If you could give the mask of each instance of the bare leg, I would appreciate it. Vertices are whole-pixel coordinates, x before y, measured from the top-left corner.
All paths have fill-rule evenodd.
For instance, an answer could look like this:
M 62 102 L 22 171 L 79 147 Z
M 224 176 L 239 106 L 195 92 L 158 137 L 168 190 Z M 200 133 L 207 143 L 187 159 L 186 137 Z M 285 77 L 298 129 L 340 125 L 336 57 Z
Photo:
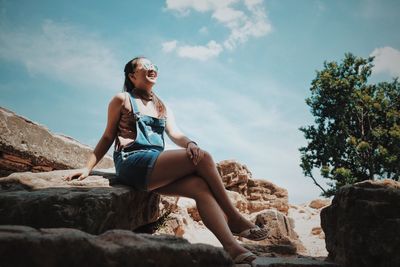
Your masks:
M 230 229 L 235 232 L 240 232 L 255 225 L 247 220 L 239 213 L 230 200 L 223 185 L 222 180 L 216 168 L 215 162 L 210 154 L 206 151 L 203 159 L 196 166 L 188 157 L 185 149 L 180 149 L 176 150 L 163 151 L 159 156 L 156 162 L 153 170 L 151 174 L 148 178 L 148 187 L 150 191 L 167 185 L 188 175 L 196 174 L 205 180 L 219 205 L 227 216 Z
M 218 204 L 210 190 L 208 185 L 204 180 L 204 179 L 196 175 L 188 175 L 165 186 L 159 188 L 154 191 L 160 194 L 167 195 L 182 196 L 192 198 L 196 201 L 197 208 L 202 219 L 207 228 L 210 229 L 222 244 L 224 248 L 231 256 L 233 258 L 242 253 L 248 251 L 240 245 L 233 236 L 229 228 L 225 219 L 225 215 Z

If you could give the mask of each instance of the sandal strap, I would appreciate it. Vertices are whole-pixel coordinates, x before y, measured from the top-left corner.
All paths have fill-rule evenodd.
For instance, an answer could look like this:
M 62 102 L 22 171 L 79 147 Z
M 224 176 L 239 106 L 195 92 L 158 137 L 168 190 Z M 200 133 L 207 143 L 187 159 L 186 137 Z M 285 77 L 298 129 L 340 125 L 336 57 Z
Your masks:
M 244 238 L 255 241 L 258 241 L 266 239 L 268 235 L 269 231 L 270 230 L 263 228 L 259 228 L 261 227 L 257 226 L 249 229 L 247 229 L 239 233 L 234 233 L 232 234 L 239 237 L 239 239 Z
M 254 235 L 258 235 L 258 233 L 265 233 L 266 235 L 267 231 L 268 230 L 258 227 L 257 225 L 256 227 L 250 228 L 245 230 L 240 233 L 239 232 L 239 236 L 245 237 L 248 236 Z

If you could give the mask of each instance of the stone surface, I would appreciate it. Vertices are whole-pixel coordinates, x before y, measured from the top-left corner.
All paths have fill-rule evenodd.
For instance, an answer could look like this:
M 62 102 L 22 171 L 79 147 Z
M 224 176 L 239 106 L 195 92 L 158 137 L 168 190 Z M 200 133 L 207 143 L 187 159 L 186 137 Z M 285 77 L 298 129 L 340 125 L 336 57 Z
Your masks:
M 273 257 L 258 257 L 253 263 L 253 267 L 339 267 L 338 265 L 334 263 L 321 260 L 319 260 L 311 258 L 303 258 L 295 257 L 291 258 Z
M 39 172 L 55 170 L 80 168 L 84 167 L 92 149 L 67 136 L 51 133 L 47 128 L 4 108 L 0 107 L 0 177 L 6 176 L 14 172 L 21 172 L 26 171 Z M 97 164 L 96 168 L 110 168 L 114 166 L 112 158 L 106 154 L 103 159 Z
M 322 228 L 320 227 L 314 227 L 313 229 L 312 227 L 311 234 L 314 235 L 320 235 L 322 232 Z
M 190 243 L 204 243 L 219 247 L 223 247 L 218 240 L 210 230 L 206 228 L 202 221 L 197 219 L 198 213 L 196 207 L 195 201 L 193 199 L 182 197 L 180 197 L 178 203 L 178 209 L 172 213 L 170 213 L 166 219 L 155 232 L 155 234 L 181 234 L 183 238 L 187 239 Z M 189 213 L 189 211 L 195 211 L 195 215 Z
M 294 222 L 284 214 L 273 209 L 271 210 L 266 210 L 250 214 L 244 214 L 245 217 L 254 223 L 269 229 L 268 239 L 260 241 L 253 241 L 245 239 L 238 239 L 241 244 L 248 245 L 261 245 L 265 247 L 269 250 L 279 251 L 283 254 L 287 254 L 291 255 L 306 251 L 294 229 Z M 222 246 L 219 242 L 204 225 L 197 211 L 195 201 L 193 200 L 181 197 L 178 203 L 178 210 L 172 213 L 167 217 L 165 221 L 155 233 L 172 234 L 180 233 L 185 238 L 194 243 L 203 242 L 216 246 Z M 235 196 L 237 193 L 233 192 Z
M 267 239 L 259 241 L 254 241 L 248 240 L 244 238 L 241 241 L 246 244 L 254 244 L 266 246 L 274 246 L 281 247 L 285 248 L 285 251 L 289 251 L 288 254 L 294 254 L 306 251 L 298 237 L 297 233 L 294 230 L 294 222 L 284 214 L 278 211 L 274 210 L 265 210 L 265 211 L 254 213 L 249 216 L 249 220 L 259 226 L 267 228 L 269 231 Z
M 2 267 L 29 266 L 47 267 L 94 266 L 98 267 L 127 266 L 154 267 L 158 266 L 169 267 L 185 267 L 189 266 L 193 267 L 200 266 L 214 267 L 232 266 L 232 260 L 222 249 L 203 244 L 193 245 L 183 239 L 172 236 L 154 236 L 146 234 L 136 234 L 126 230 L 110 230 L 98 236 L 88 234 L 75 229 L 61 228 L 35 229 L 23 226 L 5 226 L 0 226 L 0 258 Z
M 286 189 L 281 188 L 266 180 L 253 179 L 251 174 L 246 165 L 243 165 L 234 160 L 223 160 L 216 164 L 218 170 L 227 189 L 241 194 L 248 202 L 243 204 L 243 211 L 251 213 L 267 209 L 275 209 L 287 215 L 289 210 L 288 197 L 288 193 Z
M 329 199 L 315 199 L 310 202 L 309 207 L 316 209 L 320 209 L 331 204 L 331 200 Z
M 400 246 L 400 183 L 392 180 L 382 180 L 378 181 L 366 181 L 342 187 L 337 193 L 334 198 L 331 205 L 325 208 L 321 212 L 321 224 L 326 237 L 326 244 L 329 255 L 329 259 L 338 263 L 344 267 L 365 267 L 374 266 L 387 267 L 400 266 L 400 254 L 398 250 Z
M 111 172 L 93 171 L 90 176 L 81 181 L 74 180 L 67 182 L 62 179 L 62 175 L 67 175 L 73 171 L 69 170 L 40 173 L 25 172 L 21 173 L 14 173 L 7 177 L 0 179 L 0 224 L 17 224 L 26 225 L 38 228 L 69 227 L 79 229 L 92 234 L 97 234 L 115 228 L 133 230 L 141 226 L 155 221 L 172 206 L 160 206 L 160 196 L 156 194 L 136 191 L 129 187 L 121 185 L 110 186 L 110 182 L 115 175 Z

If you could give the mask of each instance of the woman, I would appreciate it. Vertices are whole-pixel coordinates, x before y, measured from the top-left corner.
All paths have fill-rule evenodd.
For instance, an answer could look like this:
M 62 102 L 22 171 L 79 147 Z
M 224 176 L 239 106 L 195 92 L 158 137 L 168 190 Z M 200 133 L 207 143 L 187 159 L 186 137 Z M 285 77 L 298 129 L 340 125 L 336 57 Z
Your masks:
M 204 223 L 215 235 L 236 263 L 250 263 L 256 256 L 239 244 L 233 235 L 241 236 L 253 240 L 261 240 L 266 238 L 267 230 L 258 227 L 247 220 L 238 212 L 229 199 L 212 157 L 207 151 L 201 149 L 196 143 L 185 136 L 176 126 L 173 114 L 153 92 L 153 87 L 156 83 L 159 69 L 146 58 L 142 57 L 137 57 L 127 63 L 125 67 L 125 91 L 114 96 L 108 107 L 108 122 L 104 133 L 90 157 L 85 168 L 65 177 L 68 181 L 76 177 L 80 180 L 85 179 L 93 168 L 101 159 L 115 140 L 114 160 L 117 177 L 120 183 L 132 186 L 139 190 L 150 191 L 161 194 L 187 197 L 195 200 L 200 215 Z M 183 149 L 164 151 L 164 129 L 172 141 Z

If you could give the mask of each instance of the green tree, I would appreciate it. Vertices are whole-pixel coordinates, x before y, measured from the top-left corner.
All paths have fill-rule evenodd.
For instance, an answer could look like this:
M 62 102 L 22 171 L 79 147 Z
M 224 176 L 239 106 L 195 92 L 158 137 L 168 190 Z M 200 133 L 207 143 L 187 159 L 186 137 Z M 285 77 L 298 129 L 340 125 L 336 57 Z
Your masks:
M 323 196 L 332 196 L 341 186 L 369 179 L 376 179 L 387 178 L 399 180 L 400 170 L 400 85 L 397 78 L 390 82 L 383 82 L 376 84 L 367 84 L 373 65 L 373 56 L 366 59 L 348 53 L 340 64 L 333 62 L 324 62 L 324 69 L 317 72 L 316 78 L 312 82 L 310 90 L 312 96 L 306 99 L 306 104 L 311 107 L 311 112 L 315 119 L 315 124 L 299 128 L 303 133 L 308 142 L 308 146 L 299 148 L 301 155 L 301 167 L 305 176 L 311 178 L 317 186 L 321 188 Z M 325 189 L 318 183 L 312 173 L 313 169 L 319 169 L 322 177 L 332 180 L 328 182 L 329 188 Z

